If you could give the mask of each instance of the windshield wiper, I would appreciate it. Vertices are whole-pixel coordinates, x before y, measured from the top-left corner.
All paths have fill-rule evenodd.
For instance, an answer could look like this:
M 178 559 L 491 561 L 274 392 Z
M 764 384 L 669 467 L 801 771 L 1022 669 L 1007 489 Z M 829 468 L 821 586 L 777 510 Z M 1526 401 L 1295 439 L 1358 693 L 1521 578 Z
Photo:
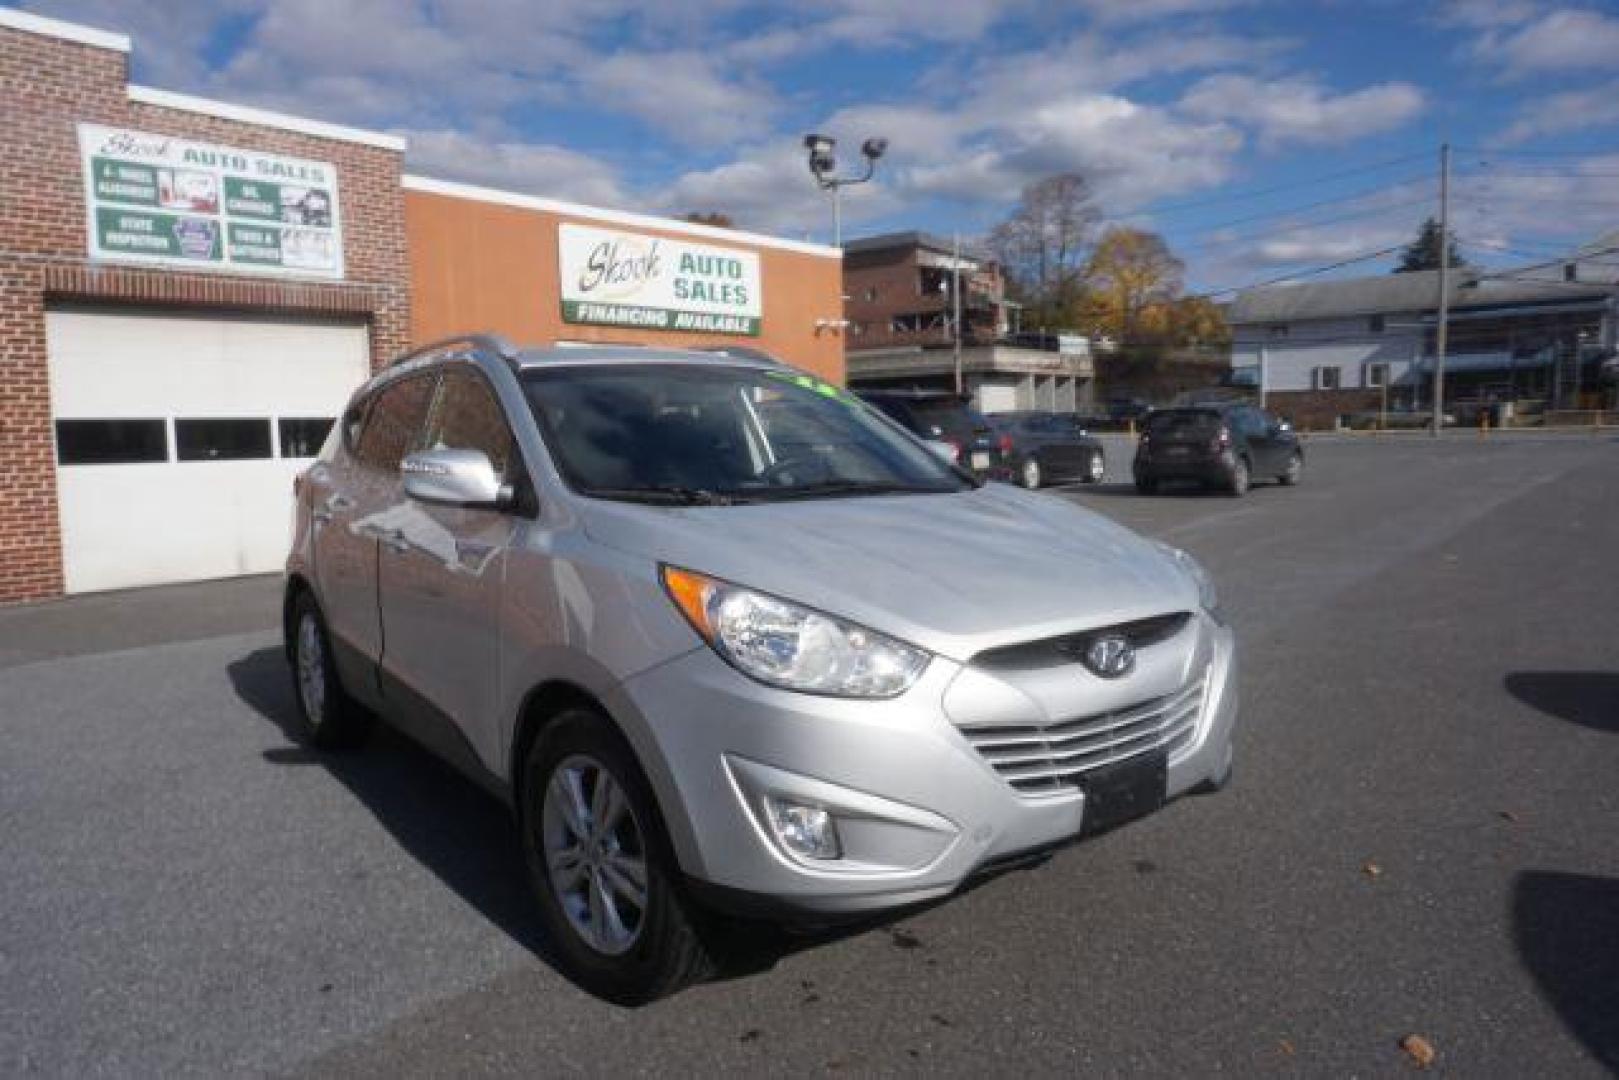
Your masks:
M 827 481 L 818 483 L 778 489 L 764 489 L 750 493 L 761 499 L 773 501 L 845 496 L 872 496 L 894 494 L 950 494 L 952 489 L 926 485 L 864 481 Z
M 653 485 L 655 486 L 620 488 L 586 488 L 582 493 L 594 497 L 668 505 L 718 506 L 733 505 L 747 500 L 730 494 L 712 491 L 707 489 L 675 485 Z

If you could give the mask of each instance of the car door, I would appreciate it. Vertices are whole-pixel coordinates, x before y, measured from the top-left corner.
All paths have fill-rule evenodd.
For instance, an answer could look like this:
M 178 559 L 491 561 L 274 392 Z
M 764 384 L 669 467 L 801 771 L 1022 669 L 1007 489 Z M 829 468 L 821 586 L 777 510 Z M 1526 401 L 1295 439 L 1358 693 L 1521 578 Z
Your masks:
M 312 466 L 307 476 L 314 538 L 314 571 L 323 612 L 342 677 L 352 690 L 368 700 L 375 699 L 374 663 L 382 657 L 383 643 L 377 584 L 380 517 L 401 498 L 398 463 L 417 439 L 432 398 L 434 382 L 431 376 L 416 375 L 385 385 L 347 411 L 342 420 L 342 451 Z
M 1263 476 L 1280 471 L 1283 464 L 1280 460 L 1275 438 L 1264 414 L 1257 408 L 1245 406 L 1235 410 L 1235 418 L 1250 450 L 1251 471 L 1256 475 Z
M 508 549 L 524 519 L 515 513 L 430 504 L 405 497 L 399 503 L 381 547 L 379 575 L 386 679 L 385 688 L 408 717 L 413 734 L 463 767 L 478 761 L 489 771 L 498 768 L 501 602 Z M 452 360 L 444 367 L 421 441 L 421 449 L 470 449 L 485 452 L 504 482 L 526 487 L 522 464 L 508 419 L 484 374 L 469 360 Z

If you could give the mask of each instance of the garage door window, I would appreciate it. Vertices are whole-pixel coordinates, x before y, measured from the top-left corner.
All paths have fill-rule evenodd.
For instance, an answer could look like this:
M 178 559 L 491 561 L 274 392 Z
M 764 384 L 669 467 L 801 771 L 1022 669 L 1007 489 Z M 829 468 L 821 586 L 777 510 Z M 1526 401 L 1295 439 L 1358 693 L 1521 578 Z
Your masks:
M 318 454 L 334 422 L 334 418 L 301 418 L 283 417 L 278 420 L 280 455 L 284 458 L 312 458 Z
M 165 462 L 169 459 L 165 420 L 158 419 L 64 419 L 56 421 L 58 460 L 62 466 Z
M 177 459 L 183 462 L 261 459 L 272 457 L 270 422 L 268 418 L 209 418 L 205 419 L 175 419 Z

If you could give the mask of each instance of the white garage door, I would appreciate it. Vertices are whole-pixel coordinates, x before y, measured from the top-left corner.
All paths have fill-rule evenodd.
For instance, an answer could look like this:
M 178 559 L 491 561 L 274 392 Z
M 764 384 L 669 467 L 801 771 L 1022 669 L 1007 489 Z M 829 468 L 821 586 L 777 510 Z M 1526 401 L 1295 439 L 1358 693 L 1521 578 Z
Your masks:
M 197 317 L 62 310 L 46 313 L 66 589 L 78 592 L 274 571 L 283 566 L 290 535 L 293 477 L 308 464 L 350 394 L 369 374 L 367 327 L 258 318 Z

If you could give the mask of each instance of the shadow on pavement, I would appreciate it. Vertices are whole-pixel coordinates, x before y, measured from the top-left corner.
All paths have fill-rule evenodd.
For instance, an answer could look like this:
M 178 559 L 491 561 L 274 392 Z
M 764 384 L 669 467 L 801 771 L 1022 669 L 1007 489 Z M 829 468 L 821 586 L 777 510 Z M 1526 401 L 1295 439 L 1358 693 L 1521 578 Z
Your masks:
M 443 762 L 387 726 L 378 723 L 361 751 L 325 752 L 299 744 L 265 751 L 264 759 L 275 766 L 318 766 L 325 769 L 360 800 L 406 851 L 434 873 L 459 896 L 532 953 L 550 962 L 542 929 L 531 909 L 516 830 L 506 807 Z M 278 646 L 253 652 L 228 665 L 228 675 L 239 698 L 295 741 L 295 707 L 285 656 Z
M 295 744 L 264 751 L 264 760 L 279 767 L 323 767 L 364 805 L 408 853 L 504 933 L 558 972 L 543 927 L 534 913 L 515 821 L 502 803 L 423 748 L 382 722 L 375 725 L 364 747 L 354 751 L 322 751 L 297 743 L 295 722 L 296 710 L 286 660 L 280 647 L 266 647 L 229 664 L 228 673 L 237 696 Z M 767 971 L 790 954 L 880 927 L 911 914 L 915 910 L 834 928 L 789 930 L 765 923 L 709 918 L 706 938 L 720 968 L 717 979 L 732 979 Z
M 1515 884 L 1512 905 L 1513 937 L 1520 961 L 1535 979 L 1540 992 L 1575 1037 L 1600 1062 L 1611 1069 L 1619 1069 L 1619 937 L 1619 880 L 1575 874 L 1536 871 L 1520 874 Z
M 1553 717 L 1604 732 L 1619 733 L 1619 673 L 1566 671 L 1562 672 L 1521 672 L 1508 674 L 1505 679 L 1506 690 L 1519 700 Z

